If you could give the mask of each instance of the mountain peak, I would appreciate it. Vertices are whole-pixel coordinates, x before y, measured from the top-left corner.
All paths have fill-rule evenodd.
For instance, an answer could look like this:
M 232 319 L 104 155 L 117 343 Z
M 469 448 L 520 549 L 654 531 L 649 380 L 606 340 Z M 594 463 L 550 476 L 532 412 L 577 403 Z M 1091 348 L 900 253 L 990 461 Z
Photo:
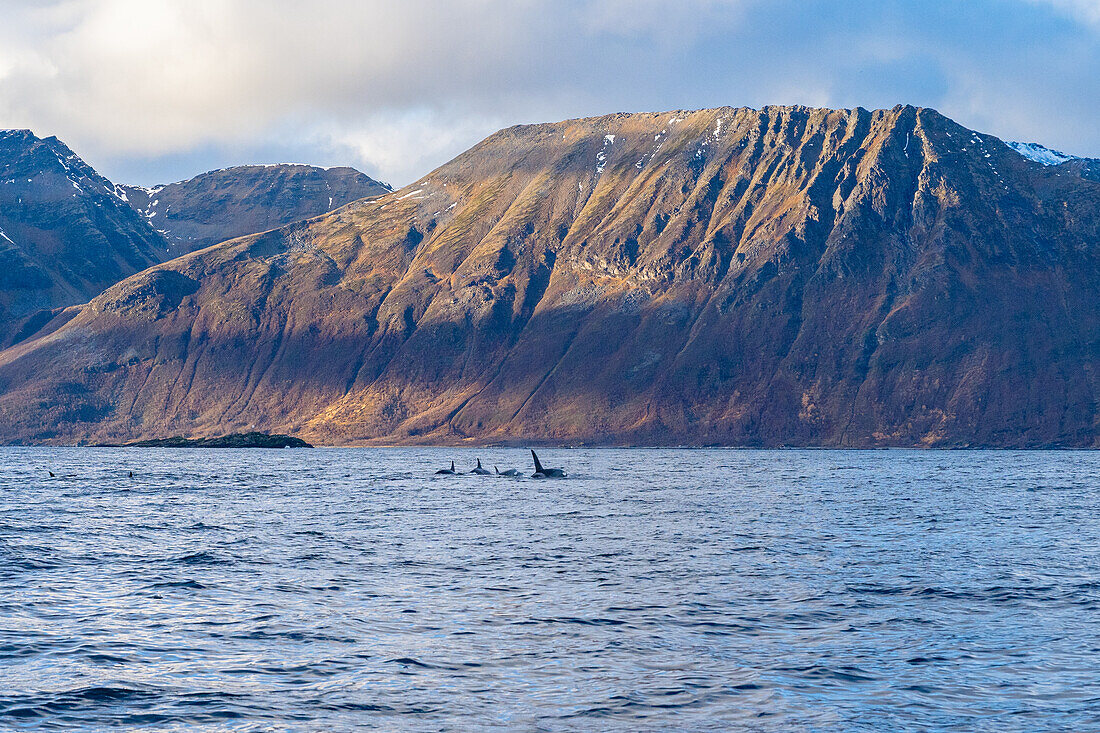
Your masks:
M 355 199 L 387 192 L 389 188 L 350 168 L 323 169 L 304 165 L 247 166 L 204 174 L 189 181 L 152 188 L 118 186 L 102 176 L 56 136 L 40 138 L 29 130 L 4 130 L 0 132 L 0 347 L 31 334 L 59 309 L 88 301 L 112 284 L 175 255 L 222 240 L 267 229 L 328 212 Z
M 0 132 L 0 271 L 0 343 L 7 343 L 19 329 L 48 317 L 57 309 L 87 301 L 108 286 L 162 260 L 163 240 L 120 198 L 118 190 L 56 137 L 39 138 L 28 130 Z
M 13 128 L 9 129 L 0 129 L 0 140 L 7 138 L 10 139 L 14 138 L 25 139 L 37 139 L 32 130 L 24 128 Z
M 301 164 L 264 164 L 234 166 L 203 173 L 184 181 L 152 187 L 126 186 L 122 188 L 129 203 L 166 238 L 177 254 L 182 254 L 239 236 L 267 230 L 326 213 L 356 200 L 382 195 L 391 191 L 389 187 L 350 167 L 325 168 Z

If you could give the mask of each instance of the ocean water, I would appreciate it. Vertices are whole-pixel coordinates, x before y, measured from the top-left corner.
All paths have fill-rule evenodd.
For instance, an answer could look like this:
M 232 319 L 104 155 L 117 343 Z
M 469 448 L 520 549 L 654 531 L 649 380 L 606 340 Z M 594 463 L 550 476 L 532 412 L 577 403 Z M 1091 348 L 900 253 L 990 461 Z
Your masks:
M 311 730 L 459 731 L 832 730 L 1100 731 L 1100 452 L 901 452 L 682 450 L 543 450 L 540 458 L 571 473 L 564 481 L 431 475 L 454 458 L 467 471 L 479 455 L 487 465 L 532 470 L 528 452 L 508 449 L 167 450 L 0 448 L 0 729 Z

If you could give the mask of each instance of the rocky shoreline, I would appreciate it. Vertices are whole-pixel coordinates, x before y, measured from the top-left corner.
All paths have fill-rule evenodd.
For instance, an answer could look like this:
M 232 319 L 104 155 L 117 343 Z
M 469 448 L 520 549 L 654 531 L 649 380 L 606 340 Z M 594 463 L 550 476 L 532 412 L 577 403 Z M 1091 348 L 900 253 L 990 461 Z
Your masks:
M 242 434 L 231 434 L 219 437 L 190 439 L 181 436 L 159 439 L 144 440 L 123 444 L 101 444 L 94 447 L 205 448 L 313 448 L 312 445 L 298 438 L 285 435 L 251 432 Z

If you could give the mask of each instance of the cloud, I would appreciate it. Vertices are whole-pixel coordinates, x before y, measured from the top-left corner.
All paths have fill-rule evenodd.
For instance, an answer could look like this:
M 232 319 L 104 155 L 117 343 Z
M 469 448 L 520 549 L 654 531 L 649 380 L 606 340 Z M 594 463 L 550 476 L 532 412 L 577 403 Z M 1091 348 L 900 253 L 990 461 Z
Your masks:
M 466 149 L 474 142 L 511 123 L 508 119 L 462 114 L 442 114 L 437 110 L 425 107 L 370 115 L 352 124 L 341 126 L 313 139 L 315 149 L 325 151 L 325 163 L 334 164 L 339 159 L 368 161 L 380 171 L 409 172 L 400 182 L 404 183 L 429 171 L 443 161 Z
M 1100 30 L 1100 0 L 1031 0 L 1034 2 L 1050 6 L 1076 20 L 1096 27 Z
M 206 167 L 287 159 L 328 164 L 350 164 L 397 184 L 408 183 L 503 125 L 613 112 L 777 103 L 873 107 L 905 102 L 935 106 L 968 125 L 1003 136 L 1036 139 L 1079 154 L 1100 154 L 1097 23 L 1099 2 L 1076 0 L 929 0 L 921 3 L 887 0 L 871 5 L 858 0 L 537 0 L 323 0 L 307 3 L 282 0 L 63 0 L 32 2 L 0 1 L 0 127 L 20 126 L 61 137 L 111 178 L 148 184 L 193 175 Z

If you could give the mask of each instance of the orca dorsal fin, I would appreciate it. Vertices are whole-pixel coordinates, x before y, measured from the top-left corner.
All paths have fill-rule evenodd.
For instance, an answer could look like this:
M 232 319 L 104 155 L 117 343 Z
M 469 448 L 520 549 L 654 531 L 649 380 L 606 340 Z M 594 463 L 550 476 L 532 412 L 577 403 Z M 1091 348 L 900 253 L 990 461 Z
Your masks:
M 534 461 L 535 469 L 537 473 L 543 473 L 543 468 L 534 450 L 531 450 L 532 456 Z
M 494 466 L 494 470 L 496 474 L 500 474 L 499 468 L 495 465 Z
M 453 471 L 455 470 L 455 464 L 453 460 L 452 459 L 450 466 L 450 470 Z
M 477 468 L 480 469 L 482 468 L 482 465 L 480 460 L 478 457 L 477 462 Z

